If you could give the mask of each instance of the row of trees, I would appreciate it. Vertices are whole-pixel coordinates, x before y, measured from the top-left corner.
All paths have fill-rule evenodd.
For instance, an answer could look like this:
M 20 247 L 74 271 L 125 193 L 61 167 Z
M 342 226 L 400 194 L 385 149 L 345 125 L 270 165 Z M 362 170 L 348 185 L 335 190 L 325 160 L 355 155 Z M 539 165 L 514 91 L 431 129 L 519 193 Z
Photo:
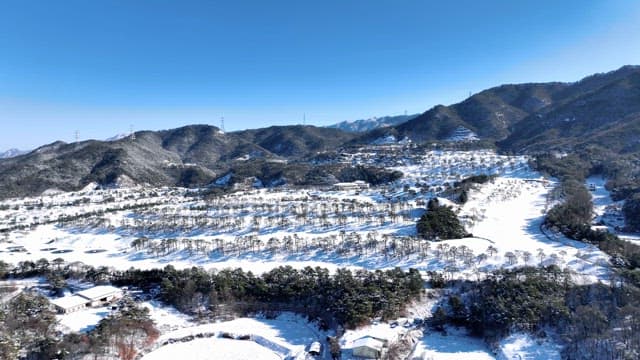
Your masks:
M 347 269 L 338 269 L 335 274 L 329 274 L 328 269 L 307 267 L 299 271 L 289 266 L 279 267 L 258 276 L 240 269 L 208 272 L 200 268 L 177 270 L 170 266 L 162 270 L 130 270 L 114 274 L 114 282 L 119 285 L 132 285 L 146 287 L 156 284 L 160 286 L 160 295 L 162 300 L 184 312 L 202 315 L 217 315 L 225 311 L 239 311 L 246 312 L 288 310 L 302 313 L 313 319 L 320 318 L 327 324 L 337 324 L 352 327 L 365 323 L 374 316 L 388 318 L 398 317 L 408 302 L 420 296 L 423 288 L 423 280 L 418 271 L 411 269 L 407 273 L 398 269 L 372 272 L 361 270 L 353 272 Z

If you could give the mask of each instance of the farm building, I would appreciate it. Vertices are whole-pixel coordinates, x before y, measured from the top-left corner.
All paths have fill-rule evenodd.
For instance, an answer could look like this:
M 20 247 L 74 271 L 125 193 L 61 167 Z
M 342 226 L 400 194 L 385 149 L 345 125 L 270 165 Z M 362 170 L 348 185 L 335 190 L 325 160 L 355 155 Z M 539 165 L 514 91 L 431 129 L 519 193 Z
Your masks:
M 112 302 L 122 297 L 122 290 L 112 286 L 98 286 L 80 291 L 73 295 L 52 300 L 51 302 L 58 313 L 69 313 L 81 310 L 85 308 L 103 306 Z
M 385 340 L 376 338 L 371 336 L 366 336 L 361 338 L 354 341 L 352 348 L 353 356 L 362 358 L 373 359 L 379 359 L 381 358 L 386 344 Z
M 90 301 L 90 306 L 96 307 L 105 305 L 113 301 L 122 297 L 122 290 L 118 288 L 111 286 L 97 286 L 81 291 L 77 292 L 76 295 L 80 296 Z
M 66 313 L 70 313 L 78 311 L 88 307 L 87 299 L 76 295 L 67 296 L 60 298 L 55 299 L 51 301 L 54 307 L 57 312 L 62 314 Z

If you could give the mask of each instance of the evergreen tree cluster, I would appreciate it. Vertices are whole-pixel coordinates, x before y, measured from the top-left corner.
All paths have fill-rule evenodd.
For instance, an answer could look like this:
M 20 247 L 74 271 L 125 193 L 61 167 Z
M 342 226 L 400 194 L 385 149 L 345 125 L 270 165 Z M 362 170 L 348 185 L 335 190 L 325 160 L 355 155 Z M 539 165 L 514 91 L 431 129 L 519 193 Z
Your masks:
M 626 200 L 623 207 L 623 213 L 625 217 L 625 224 L 628 229 L 632 231 L 640 231 L 640 193 L 636 193 Z
M 493 344 L 513 332 L 526 332 L 545 337 L 548 330 L 554 331 L 558 341 L 564 344 L 563 359 L 636 359 L 640 357 L 640 289 L 620 279 L 612 281 L 617 284 L 613 286 L 601 284 L 577 285 L 572 282 L 572 274 L 555 266 L 544 268 L 525 267 L 517 269 L 497 271 L 484 280 L 477 283 L 463 283 L 456 287 L 462 290 L 449 296 L 448 300 L 435 310 L 430 326 L 443 331 L 446 324 L 467 327 L 472 333 L 485 339 L 488 343 Z
M 465 230 L 453 210 L 449 206 L 440 205 L 437 198 L 429 199 L 427 212 L 423 214 L 417 223 L 416 228 L 418 235 L 423 238 L 430 240 L 441 240 L 461 238 L 471 236 Z
M 162 270 L 130 270 L 116 275 L 116 284 L 122 285 L 148 286 L 155 283 L 160 285 L 160 293 L 162 300 L 186 313 L 206 313 L 215 314 L 224 309 L 233 308 L 238 311 L 271 311 L 288 310 L 303 313 L 313 319 L 318 318 L 325 320 L 327 324 L 334 322 L 347 327 L 353 327 L 366 322 L 373 317 L 380 316 L 387 318 L 397 317 L 408 302 L 421 294 L 423 287 L 423 281 L 418 271 L 413 269 L 405 272 L 399 269 L 372 272 L 361 270 L 338 269 L 334 275 L 330 274 L 327 269 L 307 267 L 301 270 L 286 266 L 276 268 L 259 276 L 241 269 L 208 272 L 198 267 L 180 271 L 168 266 Z

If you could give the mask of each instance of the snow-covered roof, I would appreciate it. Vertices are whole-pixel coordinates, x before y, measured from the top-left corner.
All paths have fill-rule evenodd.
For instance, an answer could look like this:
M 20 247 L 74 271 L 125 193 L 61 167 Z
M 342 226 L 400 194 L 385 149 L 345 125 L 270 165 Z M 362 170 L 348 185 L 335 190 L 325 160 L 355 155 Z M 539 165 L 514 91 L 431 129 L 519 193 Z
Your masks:
M 66 296 L 61 298 L 58 298 L 51 300 L 51 303 L 58 307 L 65 309 L 68 309 L 73 308 L 77 306 L 83 305 L 87 303 L 87 299 L 84 298 L 80 296 L 74 295 L 70 296 Z
M 120 293 L 121 291 L 120 289 L 112 286 L 106 285 L 101 285 L 103 286 L 98 286 L 81 291 L 75 293 L 80 296 L 90 300 L 102 298 L 111 295 L 115 293 Z
M 375 349 L 379 351 L 383 349 L 384 343 L 381 339 L 378 339 L 374 337 L 369 336 L 365 336 L 354 341 L 352 347 L 353 348 L 363 347 L 367 347 Z
M 319 353 L 321 350 L 321 345 L 318 341 L 314 341 L 309 347 L 309 352 L 315 352 Z

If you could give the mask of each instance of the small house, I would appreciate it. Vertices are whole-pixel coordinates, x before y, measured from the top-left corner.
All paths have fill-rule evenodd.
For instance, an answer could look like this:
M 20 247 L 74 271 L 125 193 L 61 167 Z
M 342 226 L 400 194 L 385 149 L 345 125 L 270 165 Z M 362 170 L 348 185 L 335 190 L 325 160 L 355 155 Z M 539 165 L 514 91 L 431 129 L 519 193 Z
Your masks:
M 384 340 L 380 339 L 370 336 L 366 336 L 361 338 L 354 341 L 352 347 L 353 356 L 362 358 L 373 359 L 379 359 L 382 357 L 383 351 L 386 345 Z
M 319 356 L 321 352 L 321 346 L 320 342 L 316 341 L 312 343 L 311 343 L 309 347 L 308 353 L 313 356 Z

